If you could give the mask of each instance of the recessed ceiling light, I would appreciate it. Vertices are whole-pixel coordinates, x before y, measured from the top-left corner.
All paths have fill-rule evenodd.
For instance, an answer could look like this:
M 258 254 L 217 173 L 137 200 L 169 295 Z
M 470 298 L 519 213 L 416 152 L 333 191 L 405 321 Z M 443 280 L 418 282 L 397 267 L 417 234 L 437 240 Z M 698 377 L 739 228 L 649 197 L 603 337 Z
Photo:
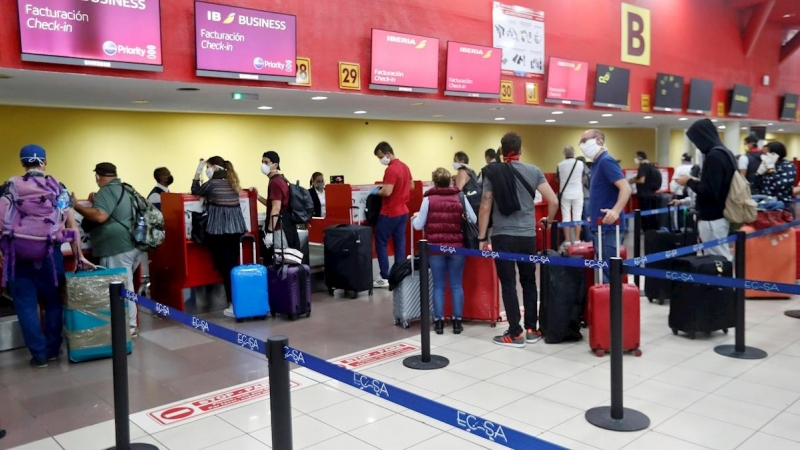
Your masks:
M 493 111 L 498 111 L 503 110 L 503 107 L 491 107 L 490 110 Z
M 316 97 L 312 97 L 311 100 L 317 101 L 326 100 L 329 98 L 325 96 L 314 96 Z
M 775 124 L 771 123 L 768 123 L 767 126 L 772 126 Z
M 503 117 L 498 117 L 493 120 L 497 121 L 503 121 L 507 120 Z
M 422 106 L 426 104 L 423 102 L 417 102 L 415 103 L 414 103 L 410 106 Z
M 135 100 L 130 103 L 137 104 L 146 104 L 150 102 L 149 100 Z
M 609 113 L 604 113 L 606 114 L 602 114 L 602 117 L 613 117 L 613 114 Z
M 563 111 L 555 110 L 557 111 L 552 111 L 551 114 L 554 115 L 561 115 L 565 113 Z
M 782 129 L 778 129 L 778 132 L 784 132 L 784 129 L 780 128 Z
M 717 127 L 719 128 L 718 129 L 722 130 L 726 129 L 726 126 L 725 125 L 721 125 Z
M 270 106 L 269 106 L 259 106 L 258 109 L 261 110 L 270 110 L 274 108 Z
M 432 116 L 435 118 L 440 118 L 444 116 L 441 114 L 436 114 Z
M 654 117 L 652 116 L 644 116 L 643 119 L 648 120 L 652 119 Z
M 712 124 L 713 123 L 717 123 L 719 121 L 716 119 L 711 119 Z
M 181 87 L 183 88 L 178 88 L 177 91 L 188 92 L 192 92 L 201 90 L 199 88 L 191 87 Z
M 682 117 L 677 120 L 682 121 L 687 121 L 688 119 L 689 118 Z
M 366 111 L 361 110 L 357 111 L 354 111 L 354 114 L 365 114 L 368 112 Z
M 4 74 L 0 74 L 0 80 L 11 79 L 12 77 L 12 76 Z
M 596 124 L 600 123 L 596 120 L 591 120 L 593 121 L 589 121 L 589 124 Z
M 557 121 L 554 119 L 548 119 L 544 121 L 547 123 L 553 123 Z
M 741 127 L 741 130 L 745 130 L 745 131 L 749 129 L 746 127 Z

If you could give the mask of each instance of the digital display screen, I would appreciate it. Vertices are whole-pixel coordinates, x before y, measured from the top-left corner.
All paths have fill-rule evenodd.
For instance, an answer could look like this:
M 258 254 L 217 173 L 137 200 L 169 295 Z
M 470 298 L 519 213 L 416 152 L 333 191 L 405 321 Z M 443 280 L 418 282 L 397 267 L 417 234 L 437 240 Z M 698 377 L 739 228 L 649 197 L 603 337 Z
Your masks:
M 682 111 L 682 105 L 684 85 L 684 81 L 683 77 L 674 75 L 658 73 L 655 86 L 655 97 L 654 108 L 655 110 L 671 112 L 672 111 Z
M 162 71 L 162 50 L 159 0 L 91 0 L 18 0 L 21 48 L 23 61 L 76 65 L 80 66 L 150 71 Z
M 547 87 L 546 102 L 554 103 L 575 104 L 584 104 L 586 100 L 586 93 L 588 81 L 589 67 L 588 62 L 569 60 L 555 57 L 551 57 L 549 61 Z
M 499 98 L 500 88 L 502 49 L 474 45 L 455 42 L 448 42 L 447 53 L 447 81 L 445 94 L 452 96 L 490 98 Z
M 731 98 L 729 115 L 734 116 L 745 116 L 749 115 L 749 111 L 752 89 L 750 86 L 740 85 L 735 85 L 733 90 L 731 92 Z
M 688 112 L 699 114 L 707 114 L 711 111 L 713 82 L 707 80 L 692 78 L 691 80 Z
M 797 107 L 800 96 L 796 94 L 787 93 L 784 97 L 783 100 L 780 117 L 781 120 L 788 120 L 795 121 L 797 117 Z
M 628 106 L 628 94 L 630 74 L 630 70 L 612 66 L 598 64 L 595 81 L 595 87 L 594 106 L 617 108 L 624 108 Z
M 370 89 L 408 92 L 431 93 L 438 93 L 439 45 L 439 39 L 382 30 L 372 29 L 371 78 Z
M 296 16 L 203 2 L 195 2 L 195 27 L 197 76 L 267 81 L 294 82 L 296 78 Z

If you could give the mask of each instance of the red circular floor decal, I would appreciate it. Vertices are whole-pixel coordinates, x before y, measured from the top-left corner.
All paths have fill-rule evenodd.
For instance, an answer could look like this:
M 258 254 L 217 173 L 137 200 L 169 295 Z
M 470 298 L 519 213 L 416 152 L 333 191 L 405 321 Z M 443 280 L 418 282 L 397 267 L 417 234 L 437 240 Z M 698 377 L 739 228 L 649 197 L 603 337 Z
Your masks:
M 175 408 L 169 409 L 161 413 L 160 417 L 165 420 L 176 420 L 183 419 L 190 416 L 194 413 L 194 409 L 187 407 L 177 407 Z

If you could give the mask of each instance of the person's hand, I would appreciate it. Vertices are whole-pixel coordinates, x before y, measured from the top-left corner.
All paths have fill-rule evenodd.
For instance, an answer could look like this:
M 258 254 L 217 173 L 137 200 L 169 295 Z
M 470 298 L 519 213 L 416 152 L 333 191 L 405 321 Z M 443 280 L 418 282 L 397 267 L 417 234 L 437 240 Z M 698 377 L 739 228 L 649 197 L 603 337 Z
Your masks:
M 417 212 L 412 215 L 412 220 L 417 218 L 418 216 L 419 218 L 419 212 Z
M 673 199 L 675 200 L 671 200 L 670 203 L 671 206 L 680 206 L 681 204 L 681 200 Z
M 71 193 L 71 202 L 73 205 L 77 205 L 77 199 L 75 193 L 73 193 L 75 192 Z
M 263 240 L 266 247 L 268 249 L 273 247 L 273 233 L 267 231 Z
M 479 249 L 482 251 L 488 251 L 490 250 L 489 241 L 479 242 Z
M 93 192 L 88 195 L 88 201 L 93 204 L 94 202 L 95 197 L 95 193 Z
M 251 187 L 248 189 L 252 192 L 256 193 L 258 196 L 258 189 L 255 187 Z
M 601 209 L 601 212 L 605 214 L 602 223 L 606 225 L 612 225 L 616 223 L 619 218 L 619 214 L 612 209 Z
M 682 175 L 678 177 L 676 181 L 679 185 L 683 186 L 687 186 L 686 185 L 691 178 L 689 175 Z
M 759 166 L 757 170 L 757 175 L 764 175 L 766 172 L 767 174 L 768 168 L 766 162 L 761 161 L 763 162 L 759 165 Z M 763 156 L 762 154 L 762 159 L 763 161 Z
M 206 164 L 205 160 L 201 158 L 198 165 L 195 173 L 196 175 L 200 175 L 202 174 Z
M 97 269 L 97 267 L 87 259 L 85 257 L 81 256 L 80 261 L 80 265 L 84 270 L 88 270 L 92 271 Z
M 382 187 L 378 187 L 380 186 L 374 188 L 370 191 L 370 195 L 377 195 L 381 188 Z

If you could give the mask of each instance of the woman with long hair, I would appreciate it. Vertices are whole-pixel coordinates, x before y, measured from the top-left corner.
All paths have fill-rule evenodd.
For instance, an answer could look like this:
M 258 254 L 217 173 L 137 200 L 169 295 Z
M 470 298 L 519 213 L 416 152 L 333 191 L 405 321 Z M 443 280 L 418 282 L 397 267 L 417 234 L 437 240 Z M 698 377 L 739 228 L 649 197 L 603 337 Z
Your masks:
M 793 187 L 795 179 L 796 171 L 794 164 L 786 159 L 787 155 L 787 151 L 785 145 L 777 141 L 768 143 L 764 148 L 764 152 L 761 157 L 762 161 L 757 172 L 756 183 L 758 190 L 761 195 L 773 197 L 784 204 L 784 209 L 788 211 L 793 211 Z
M 205 242 L 210 249 L 215 266 L 222 277 L 226 291 L 228 305 L 223 314 L 228 317 L 234 317 L 232 305 L 231 276 L 231 270 L 239 264 L 239 244 L 241 236 L 246 233 L 247 229 L 244 217 L 240 207 L 239 196 L 241 188 L 238 176 L 234 169 L 233 164 L 216 155 L 206 161 L 201 159 L 192 184 L 191 194 L 205 198 L 208 212 L 208 220 L 205 231 Z M 201 184 L 200 180 L 204 169 L 208 179 L 206 183 Z

